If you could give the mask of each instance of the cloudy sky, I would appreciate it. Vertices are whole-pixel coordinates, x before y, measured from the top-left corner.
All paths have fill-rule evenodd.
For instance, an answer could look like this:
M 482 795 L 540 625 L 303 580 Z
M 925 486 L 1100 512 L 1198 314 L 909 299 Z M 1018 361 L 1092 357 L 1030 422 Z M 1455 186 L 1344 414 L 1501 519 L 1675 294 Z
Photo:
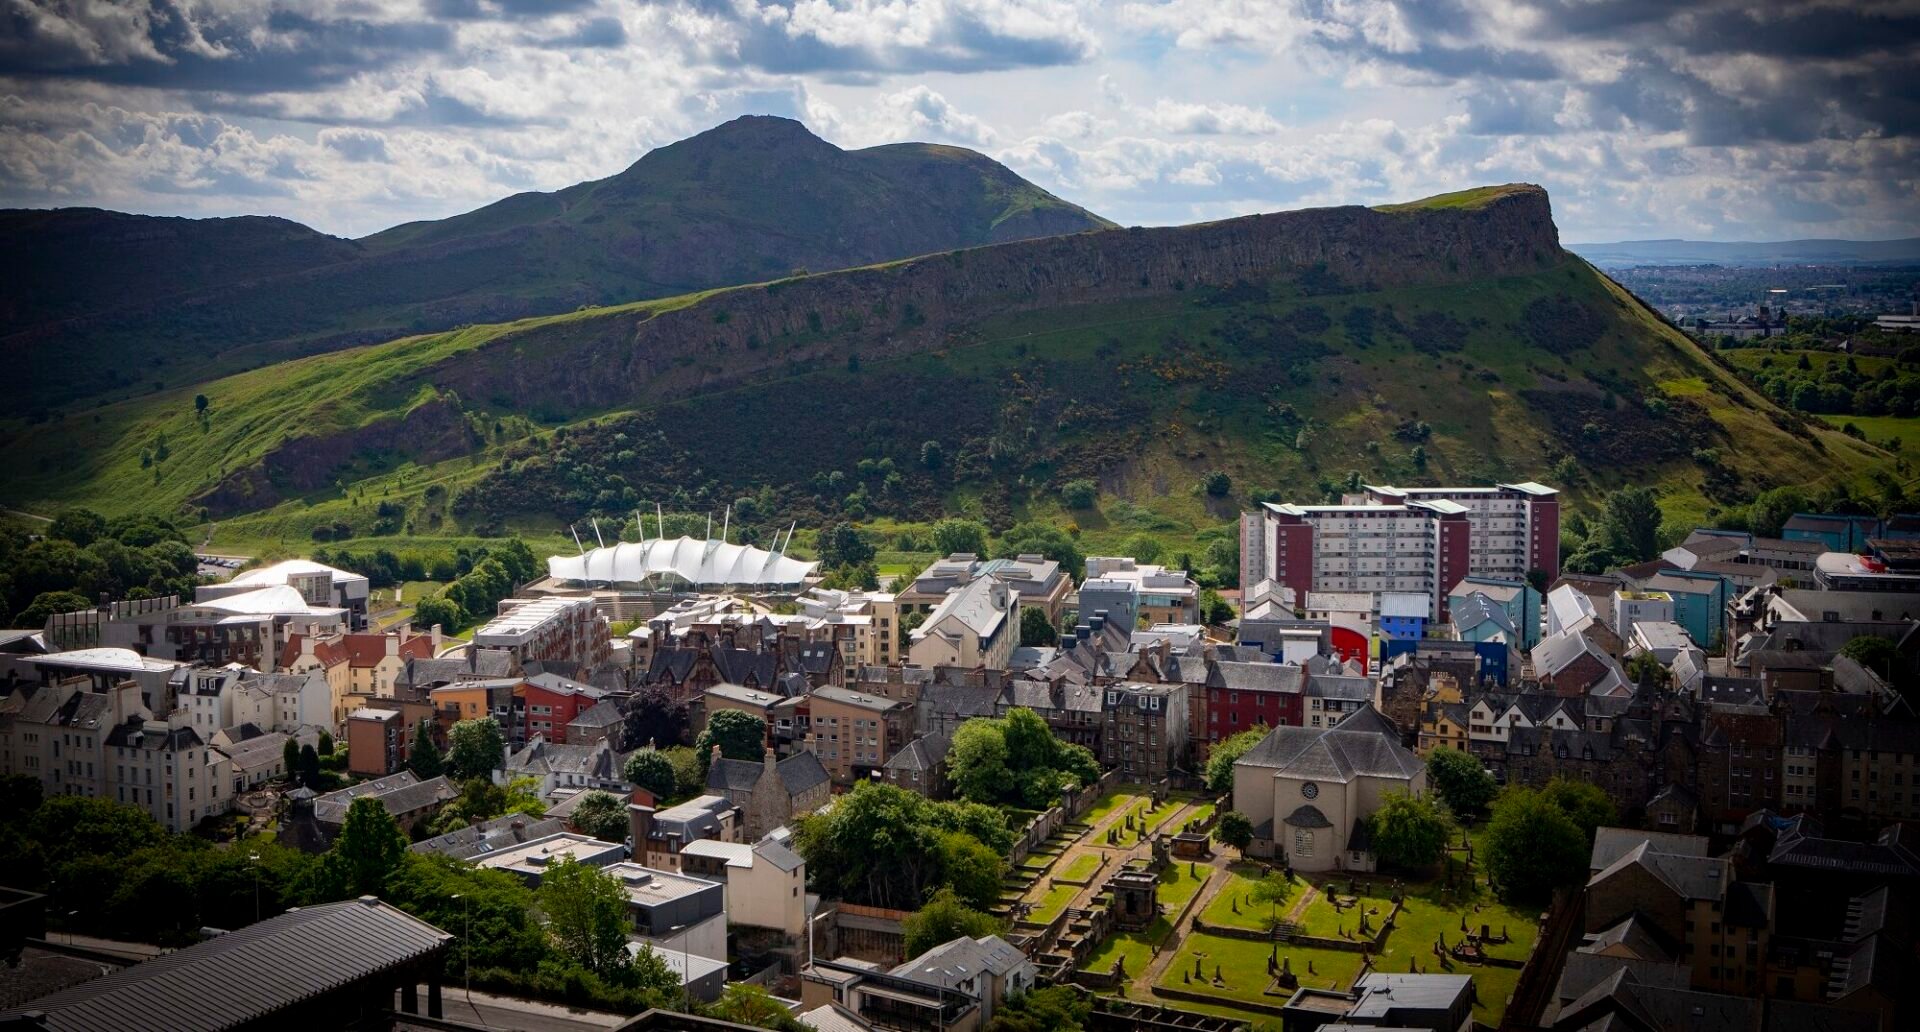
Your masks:
M 166 215 L 278 214 L 348 237 L 617 172 L 647 150 L 748 112 L 791 115 L 843 147 L 928 139 L 981 149 L 1054 192 L 1126 224 L 1163 224 L 1292 207 L 1405 199 L 1481 183 L 1531 180 L 1550 188 L 1564 240 L 1920 236 L 1920 0 L 1742 3 L 1678 0 L 304 0 L 0 0 L 0 206 L 92 205 Z

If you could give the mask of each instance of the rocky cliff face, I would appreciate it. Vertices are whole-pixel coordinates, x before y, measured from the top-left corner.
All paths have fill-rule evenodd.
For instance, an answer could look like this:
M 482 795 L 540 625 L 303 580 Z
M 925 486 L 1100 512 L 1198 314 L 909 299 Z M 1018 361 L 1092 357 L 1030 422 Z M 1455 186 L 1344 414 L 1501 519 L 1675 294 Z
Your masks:
M 729 387 L 791 363 L 807 364 L 854 352 L 870 357 L 895 356 L 944 345 L 971 325 L 998 315 L 1245 284 L 1326 292 L 1454 283 L 1533 272 L 1563 259 L 1545 191 L 1525 186 L 1477 208 L 1390 212 L 1353 207 L 1270 214 L 1186 227 L 1112 230 L 987 246 L 897 263 L 720 292 L 690 306 L 661 314 L 621 313 L 599 320 L 545 326 L 499 338 L 477 355 L 460 355 L 423 375 L 424 382 L 455 389 L 465 397 L 511 399 L 522 404 L 562 401 L 572 408 L 595 409 L 642 403 L 689 390 Z
M 991 245 L 878 266 L 724 290 L 671 310 L 615 311 L 535 325 L 439 360 L 403 383 L 381 385 L 388 396 L 408 396 L 429 385 L 443 398 L 579 416 L 737 387 L 829 364 L 903 356 L 967 342 L 981 323 L 998 315 L 1227 290 L 1299 295 L 1447 284 L 1533 273 L 1563 260 L 1545 192 L 1536 187 L 1515 187 L 1479 207 L 1388 211 L 1349 207 L 1254 216 L 1188 227 L 1109 230 Z M 346 433 L 288 441 L 252 468 L 236 471 L 198 500 L 220 513 L 259 507 L 284 489 L 300 490 L 358 451 L 397 451 L 423 462 L 446 458 L 458 435 L 420 432 L 397 415 Z

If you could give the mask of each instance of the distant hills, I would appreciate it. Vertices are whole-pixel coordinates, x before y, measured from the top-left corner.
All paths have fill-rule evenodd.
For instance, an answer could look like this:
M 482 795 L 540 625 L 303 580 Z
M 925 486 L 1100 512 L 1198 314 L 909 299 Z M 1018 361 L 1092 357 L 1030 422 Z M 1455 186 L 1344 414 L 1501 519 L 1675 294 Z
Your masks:
M 96 394 L 124 395 L 307 354 L 467 324 L 512 319 L 873 263 L 948 249 L 1109 227 L 1111 223 L 1047 193 L 981 154 L 959 148 L 916 143 L 843 151 L 790 120 L 750 115 L 649 153 L 617 175 L 550 193 L 524 193 L 450 219 L 406 224 L 359 240 L 336 239 L 287 220 L 159 218 L 88 209 L 0 211 L 0 350 L 17 371 L 0 393 L 14 408 L 49 407 Z
M 1807 239 L 1772 242 L 1724 242 L 1671 239 L 1578 244 L 1568 245 L 1573 252 L 1602 267 L 1660 264 L 1778 265 L 1783 264 L 1920 264 L 1920 238 L 1865 241 L 1830 239 Z
M 1658 487 L 1670 519 L 1687 521 L 1767 486 L 1861 476 L 1887 453 L 1775 406 L 1558 241 L 1545 191 L 1511 184 L 1378 209 L 1347 207 L 1260 215 L 1186 227 L 1105 230 L 943 251 L 904 261 L 415 336 L 170 389 L 0 434 L 0 444 L 23 459 L 0 487 L 0 501 L 36 513 L 79 502 L 112 514 L 152 509 L 218 519 L 225 533 L 319 540 L 549 528 L 592 514 L 623 521 L 644 505 L 695 512 L 733 504 L 733 527 L 750 535 L 762 524 L 971 513 L 999 527 L 1036 515 L 1097 532 L 1219 528 L 1259 490 L 1311 501 L 1353 482 L 1431 483 L 1542 479 L 1585 499 L 1625 482 Z M 1059 487 L 1080 478 L 1098 481 L 1102 501 L 1092 510 L 1065 510 Z M 1195 487 L 1211 471 L 1229 474 L 1224 496 Z

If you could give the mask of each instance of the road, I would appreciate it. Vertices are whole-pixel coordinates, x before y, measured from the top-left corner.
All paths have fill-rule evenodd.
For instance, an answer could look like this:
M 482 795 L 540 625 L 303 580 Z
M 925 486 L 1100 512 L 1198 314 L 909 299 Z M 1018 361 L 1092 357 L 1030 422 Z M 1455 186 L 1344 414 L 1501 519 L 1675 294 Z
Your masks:
M 568 1008 L 564 1006 L 474 992 L 470 1004 L 464 990 L 457 984 L 442 986 L 442 1006 L 444 1020 L 502 1029 L 526 1030 L 530 1032 L 592 1032 L 615 1027 L 629 1020 L 629 1016 L 603 1012 Z M 428 989 L 422 984 L 418 989 L 419 1006 L 424 1014 Z M 398 1011 L 400 994 L 395 992 L 395 1006 Z M 400 1024 L 405 1027 L 404 1016 Z

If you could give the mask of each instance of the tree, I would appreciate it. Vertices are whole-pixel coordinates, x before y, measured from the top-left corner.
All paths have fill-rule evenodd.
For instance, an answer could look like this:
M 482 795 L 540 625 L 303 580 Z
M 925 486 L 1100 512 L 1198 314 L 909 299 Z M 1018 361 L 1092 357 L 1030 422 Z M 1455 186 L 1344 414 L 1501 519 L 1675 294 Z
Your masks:
M 447 759 L 455 775 L 463 779 L 486 777 L 503 764 L 505 745 L 498 722 L 489 717 L 464 720 L 455 723 L 449 734 L 450 748 Z
M 794 1018 L 789 1010 L 764 988 L 754 983 L 732 982 L 725 985 L 720 996 L 710 1009 L 712 1015 L 725 1021 L 786 1032 L 806 1032 L 807 1027 Z
M 107 521 L 103 516 L 91 510 L 83 508 L 75 508 L 61 511 L 46 527 L 46 537 L 54 539 L 67 541 L 83 549 L 107 534 Z
M 1600 520 L 1599 530 L 1601 539 L 1612 552 L 1636 562 L 1654 557 L 1659 551 L 1658 545 L 1659 529 L 1662 517 L 1654 490 L 1645 486 L 1632 486 L 1617 490 L 1608 496 Z
M 866 563 L 875 558 L 875 548 L 853 525 L 846 523 L 833 523 L 822 528 L 818 535 L 816 551 L 821 564 L 828 568 Z
M 1213 497 L 1226 497 L 1231 491 L 1232 485 L 1231 478 L 1223 471 L 1215 470 L 1206 474 L 1202 480 L 1202 485 L 1206 494 Z
M 1484 838 L 1487 870 L 1506 897 L 1525 902 L 1542 902 L 1556 887 L 1577 885 L 1587 876 L 1589 845 L 1580 828 L 1543 793 L 1522 787 L 1510 787 L 1495 800 Z
M 335 740 L 329 731 L 321 729 L 317 737 L 317 752 L 323 756 L 332 756 L 335 751 Z
M 1213 588 L 1202 589 L 1199 599 L 1199 616 L 1202 624 L 1209 626 L 1223 626 L 1237 616 L 1232 606 Z
M 290 736 L 283 744 L 283 764 L 286 775 L 290 780 L 298 780 L 300 767 L 300 744 Z
M 582 832 L 594 838 L 609 842 L 621 842 L 625 840 L 629 827 L 626 803 L 606 791 L 589 791 L 575 808 L 570 822 Z
M 430 720 L 421 720 L 416 723 L 415 733 L 408 749 L 406 767 L 421 779 L 426 780 L 440 776 L 444 769 L 444 758 L 442 752 L 430 733 Z
M 648 748 L 635 751 L 627 760 L 623 774 L 628 782 L 651 793 L 658 800 L 666 800 L 675 797 L 677 785 L 675 770 L 670 760 L 656 749 Z
M 1244 855 L 1252 840 L 1253 824 L 1244 812 L 1233 810 L 1220 815 L 1215 827 L 1215 836 L 1222 844 L 1230 846 Z
M 976 718 L 965 722 L 955 731 L 949 750 L 949 781 L 958 797 L 974 802 L 994 803 L 1005 795 L 1012 780 L 1005 734 L 996 720 Z
M 197 414 L 204 414 L 208 408 L 210 402 L 206 394 L 196 394 L 194 401 L 195 410 Z
M 944 464 L 944 452 L 938 441 L 928 440 L 923 442 L 920 451 L 920 461 L 923 467 L 930 471 L 939 469 Z
M 961 937 L 976 938 L 1005 931 L 1002 923 L 990 915 L 968 906 L 949 888 L 942 888 L 922 907 L 903 920 L 905 955 L 916 957 L 934 947 Z
M 1482 814 L 1497 792 L 1497 784 L 1480 759 L 1468 753 L 1442 745 L 1429 754 L 1427 762 L 1428 780 L 1440 798 L 1454 814 L 1467 818 Z
M 86 596 L 73 591 L 44 591 L 35 596 L 30 605 L 14 617 L 13 625 L 22 628 L 43 628 L 49 616 L 58 614 L 74 612 L 92 608 L 93 603 Z
M 1840 655 L 1848 657 L 1881 677 L 1892 681 L 1902 662 L 1896 645 L 1889 639 L 1871 636 L 1856 636 L 1845 643 L 1839 651 Z
M 408 840 L 383 802 L 375 798 L 362 796 L 351 801 L 340 834 L 326 855 L 323 868 L 329 886 L 340 896 L 376 895 L 381 892 L 389 875 L 397 868 L 408 847 Z
M 1058 562 L 1066 572 L 1077 580 L 1084 575 L 1084 557 L 1072 537 L 1058 527 L 1038 521 L 1028 521 L 1014 526 L 1002 536 L 998 554 L 1001 558 L 1012 558 L 1022 554 L 1038 554 Z
M 1082 478 L 1068 481 L 1061 486 L 1060 491 L 1063 503 L 1070 509 L 1084 510 L 1093 508 L 1098 498 L 1098 484 L 1095 480 Z
M 1045 609 L 1029 606 L 1021 608 L 1020 629 L 1020 644 L 1024 647 L 1046 647 L 1054 645 L 1057 640 L 1057 632 L 1048 618 Z
M 718 744 L 724 757 L 739 760 L 759 761 L 764 757 L 767 728 L 764 718 L 739 710 L 723 709 L 713 713 L 694 744 L 694 751 L 704 773 L 710 765 L 713 746 Z
M 937 803 L 893 785 L 863 781 L 828 807 L 795 820 L 794 848 L 806 859 L 812 887 L 823 895 L 865 905 L 902 909 L 918 907 L 946 879 L 946 858 L 940 846 L 944 832 L 966 831 L 997 851 L 1004 852 L 1012 837 L 1001 817 L 989 808 Z
M 630 925 L 628 896 L 617 878 L 569 856 L 545 868 L 535 897 L 558 951 L 591 972 L 605 976 L 627 967 L 626 935 Z
M 1783 531 L 1784 523 L 1796 513 L 1806 511 L 1810 508 L 1809 500 L 1800 489 L 1792 487 L 1780 487 L 1761 492 L 1750 505 L 1748 518 L 1750 531 L 1758 537 L 1778 538 Z
M 1159 563 L 1165 556 L 1165 546 L 1157 539 L 1145 533 L 1130 536 L 1122 547 L 1122 552 L 1141 563 L 1152 564 Z
M 448 954 L 446 970 L 452 975 L 462 971 L 470 960 L 473 969 L 532 970 L 551 957 L 546 935 L 534 914 L 534 892 L 516 876 L 503 871 L 478 868 L 440 854 L 408 852 L 388 879 L 382 898 L 403 910 L 458 937 L 455 947 Z
M 995 903 L 1002 890 L 1007 867 L 1003 857 L 971 835 L 964 832 L 953 831 L 942 834 L 939 840 L 945 879 L 948 885 L 962 902 L 977 909 L 987 909 Z
M 312 745 L 303 745 L 300 750 L 298 779 L 302 785 L 310 789 L 317 789 L 321 780 L 321 767 L 318 752 Z
M 994 1016 L 986 1027 L 986 1032 L 1081 1032 L 1091 1017 L 1092 1005 L 1075 987 L 1061 985 L 1032 989 L 1011 995 L 994 1011 Z
M 1269 729 L 1262 725 L 1238 733 L 1217 744 L 1209 751 L 1205 774 L 1207 789 L 1217 795 L 1231 792 L 1233 788 L 1234 764 L 1268 735 Z
M 699 794 L 705 787 L 703 768 L 692 748 L 685 746 L 675 746 L 663 750 L 663 754 L 673 767 L 675 778 L 675 796 L 684 797 Z
M 1428 453 L 1423 445 L 1415 445 L 1410 449 L 1409 460 L 1414 467 L 1419 470 L 1426 470 L 1428 463 Z
M 987 553 L 987 527 L 976 521 L 958 518 L 946 518 L 936 522 L 930 531 L 934 549 L 943 556 L 961 553 L 983 555 Z
M 1374 852 L 1385 863 L 1404 870 L 1419 871 L 1430 868 L 1442 858 L 1453 826 L 1445 813 L 1426 795 L 1414 795 L 1401 791 L 1388 791 L 1370 819 Z
M 653 747 L 663 749 L 685 744 L 688 740 L 688 712 L 685 703 L 676 704 L 663 689 L 653 688 L 640 691 L 628 705 L 624 718 L 625 742 L 650 743 Z
M 1617 819 L 1617 810 L 1611 798 L 1599 787 L 1589 782 L 1556 776 L 1541 790 L 1541 794 L 1561 810 L 1582 833 L 1588 846 L 1593 842 L 1597 828 L 1614 823 Z
M 466 616 L 461 607 L 443 594 L 422 598 L 415 605 L 411 621 L 416 628 L 427 629 L 437 625 L 446 630 L 457 628 L 465 624 Z

